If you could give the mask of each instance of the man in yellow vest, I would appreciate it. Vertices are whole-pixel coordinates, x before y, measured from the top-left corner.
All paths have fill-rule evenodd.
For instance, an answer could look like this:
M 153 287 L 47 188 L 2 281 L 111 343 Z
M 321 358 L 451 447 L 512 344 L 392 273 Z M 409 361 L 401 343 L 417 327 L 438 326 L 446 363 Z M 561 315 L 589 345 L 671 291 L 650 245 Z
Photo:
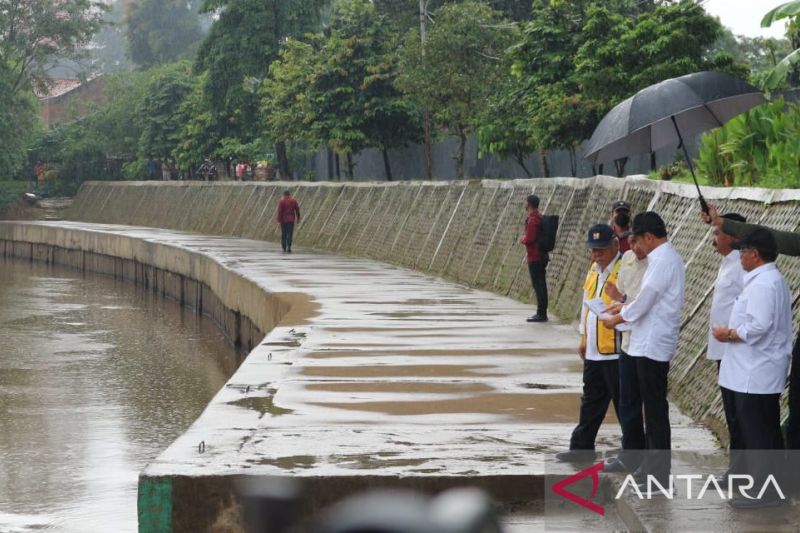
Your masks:
M 584 295 L 580 326 L 581 340 L 578 352 L 583 362 L 583 389 L 578 426 L 573 431 L 570 442 L 570 450 L 556 455 L 557 460 L 575 462 L 595 460 L 595 438 L 612 401 L 617 413 L 619 394 L 619 373 L 618 360 L 621 347 L 621 333 L 605 327 L 596 314 L 589 308 L 602 309 L 611 305 L 612 299 L 604 289 L 607 283 L 616 284 L 621 262 L 618 240 L 612 228 L 606 224 L 596 224 L 589 229 L 586 245 L 591 251 L 592 263 L 584 283 Z

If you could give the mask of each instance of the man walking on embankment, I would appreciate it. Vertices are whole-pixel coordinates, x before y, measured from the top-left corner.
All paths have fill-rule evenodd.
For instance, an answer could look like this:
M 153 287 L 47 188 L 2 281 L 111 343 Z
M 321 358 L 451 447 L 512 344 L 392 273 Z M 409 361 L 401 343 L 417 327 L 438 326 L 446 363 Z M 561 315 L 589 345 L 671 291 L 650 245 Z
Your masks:
M 281 227 L 281 243 L 283 251 L 287 253 L 292 253 L 291 249 L 295 222 L 300 222 L 300 212 L 299 205 L 296 199 L 292 197 L 290 190 L 285 190 L 281 199 L 278 204 L 277 220 Z

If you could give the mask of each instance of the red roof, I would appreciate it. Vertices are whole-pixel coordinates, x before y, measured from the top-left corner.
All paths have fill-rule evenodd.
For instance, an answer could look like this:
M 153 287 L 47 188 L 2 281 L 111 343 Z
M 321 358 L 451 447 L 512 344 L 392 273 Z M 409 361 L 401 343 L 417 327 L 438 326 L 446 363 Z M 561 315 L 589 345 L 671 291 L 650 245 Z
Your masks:
M 36 90 L 36 94 L 39 99 L 45 99 L 60 96 L 73 90 L 81 85 L 81 80 L 76 78 L 57 78 L 49 80 L 48 84 L 49 86 L 47 92 L 43 94 Z

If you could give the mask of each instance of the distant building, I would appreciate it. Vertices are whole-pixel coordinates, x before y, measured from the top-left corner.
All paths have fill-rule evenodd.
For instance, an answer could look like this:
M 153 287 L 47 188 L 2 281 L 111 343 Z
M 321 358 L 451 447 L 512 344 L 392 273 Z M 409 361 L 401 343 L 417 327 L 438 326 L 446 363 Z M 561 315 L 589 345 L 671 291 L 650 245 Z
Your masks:
M 63 78 L 53 79 L 51 86 L 45 94 L 37 94 L 41 107 L 41 120 L 49 128 L 58 123 L 68 122 L 85 115 L 105 103 L 108 99 L 105 89 L 107 84 L 105 79 L 101 75 L 84 82 L 76 78 Z

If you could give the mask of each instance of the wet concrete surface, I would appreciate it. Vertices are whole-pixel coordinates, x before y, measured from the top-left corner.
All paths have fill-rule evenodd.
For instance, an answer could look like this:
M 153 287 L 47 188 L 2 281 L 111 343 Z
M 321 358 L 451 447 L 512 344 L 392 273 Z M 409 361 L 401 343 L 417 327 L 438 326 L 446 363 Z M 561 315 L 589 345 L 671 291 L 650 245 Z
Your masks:
M 0 457 L 0 532 L 50 531 L 73 532 L 137 531 L 136 493 L 138 473 L 191 424 L 235 369 L 234 351 L 212 323 L 175 304 L 121 282 L 102 277 L 84 277 L 74 271 L 0 258 Z
M 196 422 L 145 470 L 145 476 L 224 476 L 233 474 L 284 475 L 314 478 L 344 476 L 450 477 L 466 484 L 480 476 L 543 476 L 547 454 L 566 449 L 577 415 L 581 386 L 581 363 L 576 353 L 578 338 L 574 324 L 527 324 L 531 308 L 512 300 L 405 270 L 364 260 L 325 255 L 299 249 L 289 256 L 272 243 L 225 237 L 211 237 L 163 230 L 68 222 L 60 224 L 74 235 L 73 246 L 94 246 L 85 232 L 140 240 L 198 253 L 254 282 L 265 291 L 298 301 L 291 323 L 279 323 L 253 351 Z M 672 409 L 673 442 L 676 449 L 716 448 L 712 434 Z M 610 416 L 599 434 L 598 449 L 611 450 L 619 448 L 619 429 Z

